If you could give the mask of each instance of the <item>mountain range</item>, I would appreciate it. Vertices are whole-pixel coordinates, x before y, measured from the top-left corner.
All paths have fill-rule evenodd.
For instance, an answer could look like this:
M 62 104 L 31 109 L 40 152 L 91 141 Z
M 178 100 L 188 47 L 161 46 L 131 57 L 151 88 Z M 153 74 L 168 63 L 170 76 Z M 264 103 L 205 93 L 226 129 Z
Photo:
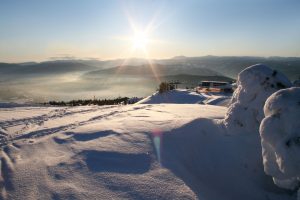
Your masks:
M 12 63 L 0 63 L 0 73 L 7 76 L 10 75 L 16 76 L 20 74 L 23 76 L 36 75 L 42 76 L 78 72 L 82 72 L 85 77 L 90 76 L 94 77 L 101 74 L 137 75 L 140 76 L 151 76 L 154 72 L 161 76 L 184 74 L 197 75 L 201 75 L 205 76 L 209 75 L 216 76 L 214 75 L 224 76 L 232 78 L 236 78 L 239 72 L 249 66 L 254 64 L 261 63 L 266 65 L 274 69 L 282 72 L 292 80 L 298 79 L 300 75 L 300 57 L 252 57 L 212 56 L 192 57 L 178 56 L 168 59 L 154 59 L 150 60 L 153 66 L 149 65 L 149 60 L 139 58 L 123 59 L 107 60 L 103 61 L 99 60 L 64 60 L 48 61 L 39 63 L 33 62 L 10 64 Z

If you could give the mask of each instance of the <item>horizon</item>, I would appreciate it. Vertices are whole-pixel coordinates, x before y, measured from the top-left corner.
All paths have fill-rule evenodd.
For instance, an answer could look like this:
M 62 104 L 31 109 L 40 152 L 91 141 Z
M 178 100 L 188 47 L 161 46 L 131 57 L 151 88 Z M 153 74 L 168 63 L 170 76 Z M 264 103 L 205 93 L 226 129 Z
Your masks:
M 236 58 L 261 58 L 265 59 L 282 58 L 295 58 L 300 59 L 300 56 L 275 56 L 277 55 L 271 56 L 261 56 L 243 55 L 239 56 L 231 55 L 212 55 L 194 56 L 176 55 L 178 56 L 174 56 L 165 58 L 150 58 L 136 57 L 132 57 L 124 58 L 126 57 L 120 58 L 122 57 L 116 58 L 102 59 L 98 58 L 94 58 L 74 57 L 57 57 L 53 58 L 53 57 L 43 60 L 27 60 L 16 62 L 5 62 L 0 60 L 0 63 L 14 64 L 31 63 L 42 63 L 47 62 L 66 61 L 103 61 L 107 61 L 124 60 L 124 61 L 136 59 L 137 60 L 163 60 L 167 60 L 176 59 L 179 57 L 188 58 L 186 59 L 193 58 L 216 57 L 223 58 L 231 58 L 229 57 Z
M 243 56 L 248 55 L 255 57 L 300 57 L 300 27 L 296 25 L 300 23 L 300 2 L 296 0 L 285 1 L 279 0 L 248 0 L 241 2 L 237 0 L 215 1 L 202 0 L 198 1 L 191 0 L 187 1 L 123 1 L 118 0 L 108 1 L 100 1 L 89 0 L 85 1 L 57 0 L 45 2 L 30 0 L 25 2 L 0 0 L 2 4 L 0 11 L 0 23 L 1 27 L 0 36 L 0 62 L 16 63 L 33 61 L 42 62 L 54 57 L 95 58 L 101 60 L 125 59 L 135 57 L 149 59 L 169 59 L 177 55 L 184 55 L 188 57 L 195 57 L 208 55 L 223 56 Z

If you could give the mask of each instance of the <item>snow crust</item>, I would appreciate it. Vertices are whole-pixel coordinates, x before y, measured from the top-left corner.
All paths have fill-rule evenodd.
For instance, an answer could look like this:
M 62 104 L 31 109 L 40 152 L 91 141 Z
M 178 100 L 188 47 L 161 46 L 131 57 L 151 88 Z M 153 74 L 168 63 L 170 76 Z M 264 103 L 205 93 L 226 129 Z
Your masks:
M 300 182 L 300 129 L 300 125 L 299 121 L 300 117 L 300 87 L 295 88 L 283 89 L 273 94 L 268 98 L 264 107 L 264 111 L 265 117 L 260 126 L 260 131 L 264 169 L 267 174 L 272 176 L 275 184 L 282 188 L 291 189 L 299 188 Z M 298 200 L 300 197 L 298 194 Z
M 273 70 L 266 66 L 261 64 L 257 64 L 249 67 L 240 72 L 238 76 L 237 83 L 237 88 L 234 93 L 228 111 L 225 116 L 224 123 L 229 133 L 233 134 L 242 132 L 253 133 L 258 133 L 260 123 L 264 116 L 263 111 L 263 107 L 267 98 L 272 94 L 278 90 L 289 87 L 293 84 L 281 73 L 277 71 Z

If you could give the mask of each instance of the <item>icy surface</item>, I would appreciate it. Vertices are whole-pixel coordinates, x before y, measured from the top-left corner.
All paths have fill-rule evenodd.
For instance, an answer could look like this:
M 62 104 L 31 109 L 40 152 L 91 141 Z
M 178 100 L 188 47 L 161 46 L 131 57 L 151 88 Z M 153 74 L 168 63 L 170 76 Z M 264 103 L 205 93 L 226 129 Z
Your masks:
M 266 173 L 272 176 L 276 185 L 288 189 L 294 189 L 299 187 L 300 181 L 300 125 L 299 121 L 300 117 L 300 88 L 292 88 L 281 90 L 275 93 L 268 98 L 264 107 L 264 111 L 265 117 L 261 123 L 260 130 L 264 168 Z
M 272 94 L 278 90 L 289 87 L 292 85 L 291 83 L 284 75 L 277 71 L 273 70 L 266 66 L 261 64 L 257 64 L 249 67 L 239 73 L 237 83 L 237 88 L 234 93 L 231 102 L 231 104 L 225 117 L 224 123 L 230 133 L 237 133 L 244 132 L 253 133 L 258 133 L 260 123 L 264 116 L 263 113 L 263 107 L 267 98 Z

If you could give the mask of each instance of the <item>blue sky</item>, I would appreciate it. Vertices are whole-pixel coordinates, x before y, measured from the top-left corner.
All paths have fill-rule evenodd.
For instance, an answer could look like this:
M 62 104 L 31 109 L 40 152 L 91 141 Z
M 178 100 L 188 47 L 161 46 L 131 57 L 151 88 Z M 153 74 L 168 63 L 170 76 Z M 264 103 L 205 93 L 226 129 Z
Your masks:
M 69 56 L 79 58 L 87 58 L 110 59 L 122 57 L 138 57 L 167 58 L 178 55 L 193 56 L 213 55 L 286 56 L 300 56 L 300 0 L 184 0 L 180 1 L 172 0 L 125 1 L 118 0 L 39 0 L 0 0 L 0 61 L 5 62 L 41 61 L 56 57 Z M 144 50 L 138 49 L 132 49 L 135 32 L 132 27 L 132 23 L 139 31 L 143 31 L 148 27 L 152 27 L 147 33 L 146 55 Z

